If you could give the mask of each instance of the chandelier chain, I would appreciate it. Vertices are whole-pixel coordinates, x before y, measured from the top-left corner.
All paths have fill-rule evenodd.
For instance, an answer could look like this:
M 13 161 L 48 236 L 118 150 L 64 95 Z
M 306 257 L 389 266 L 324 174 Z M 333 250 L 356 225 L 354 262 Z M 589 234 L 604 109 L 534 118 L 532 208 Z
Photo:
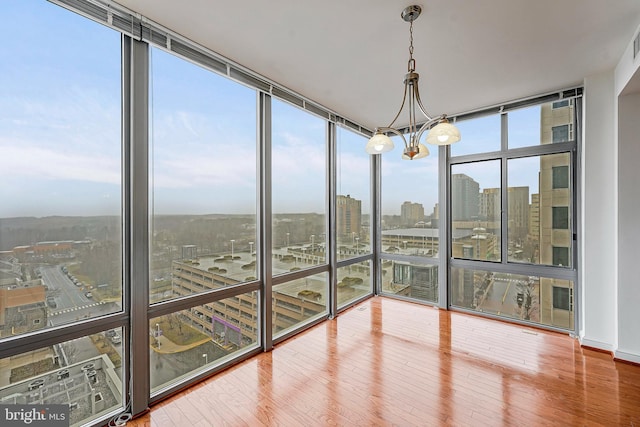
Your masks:
M 411 21 L 410 24 L 410 30 L 409 28 L 410 36 L 410 41 L 409 52 L 410 56 L 409 61 L 409 71 L 414 71 L 414 66 L 415 62 L 413 58 L 414 47 L 413 46 L 413 21 Z

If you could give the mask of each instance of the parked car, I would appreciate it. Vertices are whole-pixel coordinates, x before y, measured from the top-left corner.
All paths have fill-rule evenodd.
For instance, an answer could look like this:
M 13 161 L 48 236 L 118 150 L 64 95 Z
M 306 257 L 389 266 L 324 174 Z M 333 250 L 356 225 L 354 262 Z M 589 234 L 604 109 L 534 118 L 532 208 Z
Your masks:
M 92 298 L 93 294 L 92 296 L 92 292 L 85 292 L 85 294 L 84 294 L 86 298 Z
M 121 339 L 120 335 L 116 333 L 114 336 L 110 337 L 111 342 L 114 344 L 119 344 L 121 343 Z
M 51 308 L 57 308 L 57 304 L 54 298 L 52 297 L 47 297 L 46 301 L 48 306 Z

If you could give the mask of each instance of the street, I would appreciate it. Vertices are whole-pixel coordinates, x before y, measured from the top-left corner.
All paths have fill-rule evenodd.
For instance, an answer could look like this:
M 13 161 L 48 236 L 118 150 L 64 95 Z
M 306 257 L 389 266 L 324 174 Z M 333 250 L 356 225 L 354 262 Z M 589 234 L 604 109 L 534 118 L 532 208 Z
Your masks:
M 521 309 L 518 305 L 517 300 L 518 293 L 524 292 L 521 289 L 529 283 L 529 278 L 525 276 L 506 274 L 499 274 L 495 273 L 485 292 L 478 300 L 477 310 L 485 312 L 517 318 L 521 318 Z M 539 287 L 537 282 L 534 282 L 534 294 L 537 295 Z
M 44 285 L 48 286 L 47 298 L 52 298 L 55 303 L 55 307 L 48 306 L 48 320 L 52 326 L 64 324 L 85 318 L 94 317 L 119 311 L 120 309 L 119 304 L 112 302 L 100 302 L 86 296 L 82 286 L 76 286 L 69 278 L 66 274 L 62 272 L 59 266 L 48 266 L 40 269 Z

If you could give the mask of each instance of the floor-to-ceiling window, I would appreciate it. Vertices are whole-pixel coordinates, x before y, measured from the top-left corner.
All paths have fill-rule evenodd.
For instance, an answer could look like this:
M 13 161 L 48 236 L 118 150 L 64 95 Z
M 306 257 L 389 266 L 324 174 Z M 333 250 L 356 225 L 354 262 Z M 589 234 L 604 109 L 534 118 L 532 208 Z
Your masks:
M 451 246 L 450 302 L 451 306 L 571 331 L 575 329 L 575 294 L 576 282 L 575 251 L 577 234 L 575 197 L 576 193 L 575 166 L 578 143 L 577 120 L 581 98 L 577 97 L 537 103 L 458 123 L 466 140 L 451 148 L 450 174 Z
M 410 160 L 402 158 L 403 143 L 400 138 L 394 137 L 396 149 L 385 155 L 381 162 L 381 235 L 379 236 L 381 247 L 381 287 L 382 293 L 435 303 L 439 302 L 439 274 L 440 244 L 439 234 L 440 220 L 439 191 L 439 151 L 437 146 L 428 146 L 430 152 L 427 157 L 414 160 Z
M 4 42 L 0 48 L 3 64 L 0 70 L 0 260 L 0 403 L 30 405 L 37 408 L 58 404 L 50 413 L 62 407 L 66 421 L 72 424 L 86 423 L 123 408 L 126 375 L 124 371 L 126 347 L 123 343 L 123 251 L 121 107 L 121 34 L 47 2 L 10 0 L 0 3 L 0 10 L 5 21 L 0 30 Z
M 273 336 L 277 337 L 312 319 L 327 315 L 329 298 L 329 276 L 327 272 L 303 273 L 315 266 L 326 265 L 328 259 L 327 244 L 327 152 L 326 147 L 328 122 L 303 110 L 275 98 L 272 103 L 272 184 L 270 193 L 272 204 L 272 272 L 275 280 L 272 289 L 272 314 Z
M 344 263 L 337 268 L 337 287 L 336 294 L 338 307 L 343 307 L 356 300 L 372 293 L 371 260 L 352 262 L 348 260 L 372 254 L 371 233 L 372 218 L 371 201 L 371 164 L 369 156 L 362 148 L 367 142 L 366 138 L 345 127 L 338 126 L 336 133 L 336 158 L 337 169 L 335 206 L 336 212 L 336 248 L 337 260 Z
M 195 300 L 189 308 L 176 305 L 176 310 L 149 318 L 150 378 L 152 393 L 167 387 L 210 365 L 257 346 L 259 339 L 259 303 L 258 292 L 237 291 L 235 296 L 218 297 L 215 291 L 224 291 L 258 279 L 257 190 L 256 91 L 175 55 L 152 47 L 150 65 L 150 189 L 151 211 L 149 297 L 151 304 L 207 293 L 211 294 L 209 298 Z

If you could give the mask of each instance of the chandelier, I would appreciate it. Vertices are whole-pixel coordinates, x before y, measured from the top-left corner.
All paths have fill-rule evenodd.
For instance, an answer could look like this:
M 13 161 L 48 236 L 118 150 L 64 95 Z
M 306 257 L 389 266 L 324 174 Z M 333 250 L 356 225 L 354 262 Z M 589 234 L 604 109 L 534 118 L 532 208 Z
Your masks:
M 415 72 L 415 61 L 413 57 L 413 23 L 419 16 L 422 8 L 416 4 L 405 8 L 401 14 L 403 20 L 410 23 L 410 37 L 408 71 L 404 78 L 404 94 L 401 106 L 395 117 L 387 127 L 376 127 L 374 134 L 370 139 L 365 148 L 368 154 L 380 154 L 394 149 L 394 144 L 387 134 L 392 133 L 401 137 L 405 146 L 402 158 L 408 160 L 419 159 L 427 156 L 429 152 L 426 146 L 419 141 L 425 131 L 429 130 L 426 139 L 427 143 L 435 145 L 447 145 L 460 141 L 460 132 L 453 124 L 449 123 L 445 114 L 435 117 L 431 117 L 424 107 L 420 98 L 418 86 L 419 74 Z M 408 141 L 400 130 L 392 127 L 402 112 L 407 102 L 409 107 Z M 416 113 L 417 107 L 427 120 L 420 125 Z M 431 127 L 436 122 L 435 126 Z

